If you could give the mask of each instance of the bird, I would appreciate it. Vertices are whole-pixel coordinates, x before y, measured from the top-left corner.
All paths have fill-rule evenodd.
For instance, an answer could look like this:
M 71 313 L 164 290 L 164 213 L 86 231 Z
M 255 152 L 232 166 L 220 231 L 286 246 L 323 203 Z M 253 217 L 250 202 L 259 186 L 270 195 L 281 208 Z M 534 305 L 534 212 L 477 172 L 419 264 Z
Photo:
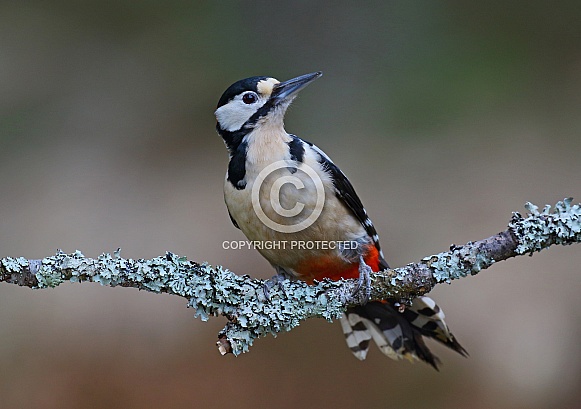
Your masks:
M 335 163 L 318 146 L 285 131 L 284 120 L 287 110 L 300 91 L 323 75 L 318 71 L 293 78 L 283 82 L 269 76 L 254 76 L 237 81 L 228 87 L 220 97 L 215 111 L 216 129 L 226 146 L 229 159 L 224 185 L 224 198 L 231 221 L 253 243 L 263 244 L 255 247 L 277 272 L 264 289 L 267 296 L 269 287 L 286 279 L 302 280 L 310 284 L 326 279 L 335 280 L 357 278 L 365 303 L 347 309 L 340 321 L 347 344 L 354 356 L 362 361 L 366 358 L 372 339 L 384 355 L 396 360 L 423 361 L 438 370 L 439 360 L 426 345 L 424 337 L 433 339 L 464 356 L 466 352 L 450 331 L 444 320 L 444 313 L 431 298 L 424 296 L 416 298 L 407 307 L 396 300 L 368 301 L 370 281 L 369 274 L 389 268 L 380 245 L 377 232 L 352 184 Z M 354 135 L 359 141 L 365 135 Z

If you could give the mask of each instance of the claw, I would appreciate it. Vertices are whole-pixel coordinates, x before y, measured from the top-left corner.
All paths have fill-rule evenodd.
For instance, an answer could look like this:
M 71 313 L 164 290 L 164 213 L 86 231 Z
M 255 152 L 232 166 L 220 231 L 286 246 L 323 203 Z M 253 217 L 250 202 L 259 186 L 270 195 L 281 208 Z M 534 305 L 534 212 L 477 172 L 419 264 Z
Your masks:
M 366 264 L 362 256 L 360 256 L 359 273 L 360 273 L 357 285 L 355 289 L 352 294 L 352 298 L 357 298 L 363 288 L 365 292 L 363 297 L 363 303 L 367 303 L 371 296 L 371 280 L 370 275 L 373 271 L 370 266 Z
M 279 272 L 279 273 L 271 278 L 264 282 L 263 287 L 264 296 L 269 303 L 271 299 L 270 296 L 270 290 L 277 284 L 278 288 L 286 297 L 287 295 L 284 289 L 283 283 L 287 278 L 285 274 Z

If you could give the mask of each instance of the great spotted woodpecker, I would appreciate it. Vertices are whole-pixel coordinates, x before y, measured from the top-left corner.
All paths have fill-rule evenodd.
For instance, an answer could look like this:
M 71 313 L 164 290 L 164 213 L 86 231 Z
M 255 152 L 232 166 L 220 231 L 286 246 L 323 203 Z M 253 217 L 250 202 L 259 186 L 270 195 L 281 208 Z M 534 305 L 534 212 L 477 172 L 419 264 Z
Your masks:
M 262 243 L 256 247 L 277 271 L 277 276 L 303 280 L 309 283 L 321 279 L 359 278 L 363 283 L 371 270 L 375 272 L 388 268 L 381 248 L 376 230 L 352 185 L 342 172 L 323 151 L 311 143 L 286 132 L 284 128 L 285 112 L 300 90 L 321 76 L 322 72 L 314 72 L 283 82 L 264 76 L 247 78 L 234 83 L 222 95 L 216 108 L 217 130 L 225 142 L 230 157 L 224 188 L 225 200 L 232 222 L 254 243 Z M 467 354 L 446 326 L 442 310 L 429 297 L 418 297 L 408 307 L 403 309 L 393 300 L 371 302 L 349 309 L 340 320 L 348 346 L 358 359 L 365 359 L 372 338 L 384 354 L 394 359 L 422 360 L 436 368 L 439 361 L 424 344 L 423 336 L 432 338 L 463 355 Z

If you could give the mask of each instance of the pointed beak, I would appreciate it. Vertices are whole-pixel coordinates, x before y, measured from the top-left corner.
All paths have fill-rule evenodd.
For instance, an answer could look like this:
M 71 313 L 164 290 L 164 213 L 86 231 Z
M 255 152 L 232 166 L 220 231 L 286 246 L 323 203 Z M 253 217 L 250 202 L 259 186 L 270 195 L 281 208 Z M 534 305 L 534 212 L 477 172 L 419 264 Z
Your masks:
M 271 98 L 277 105 L 286 101 L 291 101 L 295 97 L 298 92 L 309 84 L 316 79 L 322 76 L 322 72 L 318 71 L 313 73 L 307 74 L 276 84 L 273 89 L 271 96 Z

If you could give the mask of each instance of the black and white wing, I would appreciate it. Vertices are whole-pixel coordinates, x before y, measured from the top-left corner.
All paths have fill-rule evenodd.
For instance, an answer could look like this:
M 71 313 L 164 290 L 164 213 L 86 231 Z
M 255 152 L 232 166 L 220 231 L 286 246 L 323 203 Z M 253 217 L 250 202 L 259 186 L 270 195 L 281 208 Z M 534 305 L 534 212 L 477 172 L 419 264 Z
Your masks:
M 362 225 L 367 233 L 372 239 L 375 246 L 379 252 L 380 255 L 381 269 L 388 268 L 388 264 L 384 259 L 383 253 L 380 246 L 379 237 L 375 228 L 353 186 L 345 175 L 322 150 L 315 145 L 305 141 L 309 146 L 319 154 L 319 162 L 326 171 L 331 175 L 335 189 L 335 194 L 353 213 L 356 218 Z

